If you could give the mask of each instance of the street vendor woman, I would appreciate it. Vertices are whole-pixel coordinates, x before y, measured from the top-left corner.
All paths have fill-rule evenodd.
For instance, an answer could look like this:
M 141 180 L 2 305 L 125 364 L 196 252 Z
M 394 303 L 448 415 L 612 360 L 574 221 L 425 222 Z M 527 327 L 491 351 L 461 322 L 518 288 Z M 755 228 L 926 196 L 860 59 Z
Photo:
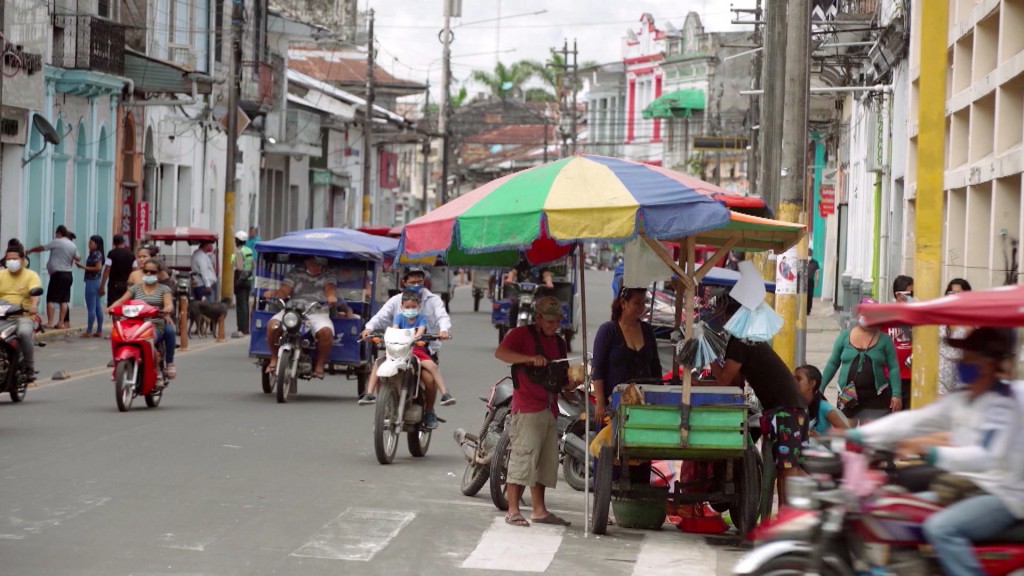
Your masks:
M 777 488 L 780 502 L 785 502 L 785 478 L 799 471 L 801 446 L 808 436 L 808 415 L 804 398 L 800 393 L 793 374 L 768 342 L 782 326 L 782 318 L 763 301 L 763 281 L 750 262 L 740 262 L 741 279 L 730 293 L 725 312 L 725 331 L 730 335 L 723 359 L 711 363 L 711 369 L 718 384 L 723 386 L 742 385 L 743 379 L 750 385 L 762 406 L 761 429 L 772 442 L 773 459 L 777 472 Z M 745 290 L 752 282 L 762 287 L 760 291 L 753 294 Z

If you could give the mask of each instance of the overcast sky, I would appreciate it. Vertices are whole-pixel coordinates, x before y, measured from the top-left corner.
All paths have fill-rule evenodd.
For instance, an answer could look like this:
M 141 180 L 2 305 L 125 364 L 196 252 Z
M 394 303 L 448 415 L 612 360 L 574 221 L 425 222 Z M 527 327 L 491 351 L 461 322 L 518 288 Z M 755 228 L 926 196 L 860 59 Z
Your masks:
M 698 12 L 707 31 L 717 31 L 750 28 L 729 24 L 733 17 L 729 7 L 753 8 L 755 0 L 463 0 L 462 18 L 453 20 L 455 40 L 452 44 L 454 87 L 467 80 L 473 69 L 492 70 L 497 59 L 507 63 L 524 59 L 545 60 L 551 47 L 561 48 L 565 39 L 578 39 L 579 62 L 592 60 L 604 63 L 621 59 L 621 40 L 628 28 L 638 29 L 641 13 L 651 12 L 659 29 L 666 20 L 680 29 L 688 12 Z M 432 87 L 440 84 L 442 47 L 437 37 L 443 25 L 442 0 L 360 0 L 360 10 L 372 7 L 375 11 L 375 32 L 379 49 L 378 63 L 396 76 L 422 82 L 429 77 Z M 516 17 L 510 16 L 546 10 L 544 14 Z M 471 23 L 498 18 L 500 14 L 505 19 L 499 22 Z

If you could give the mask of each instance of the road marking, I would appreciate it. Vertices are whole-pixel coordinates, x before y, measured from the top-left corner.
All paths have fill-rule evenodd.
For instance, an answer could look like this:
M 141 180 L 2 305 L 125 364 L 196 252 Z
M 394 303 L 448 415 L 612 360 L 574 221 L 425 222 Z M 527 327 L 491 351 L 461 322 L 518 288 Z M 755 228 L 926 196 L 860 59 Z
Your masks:
M 717 564 L 717 551 L 701 540 L 680 541 L 678 534 L 673 534 L 674 538 L 666 539 L 650 534 L 645 537 L 633 571 L 633 576 L 703 576 L 714 571 Z
M 45 507 L 42 511 L 50 517 L 37 520 L 20 517 L 21 509 L 15 509 L 7 514 L 7 520 L 10 527 L 17 532 L 0 534 L 0 539 L 7 540 L 23 540 L 26 536 L 39 534 L 50 528 L 61 526 L 63 522 L 70 520 L 107 503 L 111 498 L 107 497 L 87 496 L 81 496 L 74 502 L 54 508 Z
M 319 533 L 290 555 L 290 556 L 359 561 L 369 561 L 379 552 L 386 547 L 399 532 L 415 518 L 416 514 L 412 512 L 350 508 L 322 528 Z
M 534 523 L 528 528 L 512 526 L 505 523 L 504 516 L 495 519 L 491 526 L 482 536 L 473 552 L 462 564 L 461 568 L 467 568 L 544 573 L 553 560 L 560 546 L 565 531 L 563 527 L 542 525 Z

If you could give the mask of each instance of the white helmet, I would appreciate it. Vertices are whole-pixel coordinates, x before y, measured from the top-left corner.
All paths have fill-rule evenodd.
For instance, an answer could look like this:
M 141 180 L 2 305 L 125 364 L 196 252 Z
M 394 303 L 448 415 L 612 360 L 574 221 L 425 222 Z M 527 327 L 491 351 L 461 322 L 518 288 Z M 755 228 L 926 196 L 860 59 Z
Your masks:
M 237 241 L 245 243 L 248 239 L 248 234 L 244 231 L 239 231 L 235 233 L 234 237 Z

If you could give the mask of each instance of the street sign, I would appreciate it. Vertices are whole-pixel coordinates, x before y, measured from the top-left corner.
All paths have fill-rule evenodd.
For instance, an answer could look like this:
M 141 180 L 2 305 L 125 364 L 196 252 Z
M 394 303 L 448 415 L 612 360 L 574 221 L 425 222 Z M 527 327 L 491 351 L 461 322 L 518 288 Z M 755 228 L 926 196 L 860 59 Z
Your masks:
M 149 202 L 138 202 L 136 212 L 137 217 L 136 236 L 136 240 L 141 240 L 143 236 L 149 229 L 149 218 L 150 220 L 149 206 Z
M 835 191 L 834 186 L 822 184 L 820 191 L 819 208 L 819 215 L 824 218 L 835 213 Z

